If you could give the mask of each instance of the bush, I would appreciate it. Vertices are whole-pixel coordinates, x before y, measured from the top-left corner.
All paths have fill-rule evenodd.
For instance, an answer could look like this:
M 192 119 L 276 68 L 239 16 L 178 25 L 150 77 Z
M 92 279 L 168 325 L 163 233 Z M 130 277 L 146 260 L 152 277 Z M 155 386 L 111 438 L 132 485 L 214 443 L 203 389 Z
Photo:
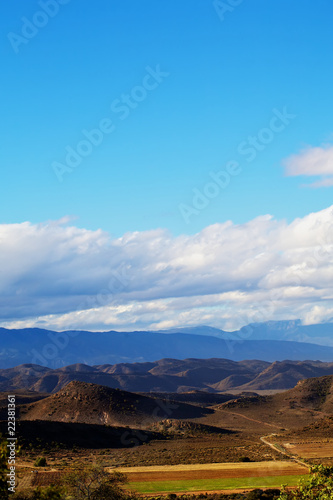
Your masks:
M 280 490 L 276 489 L 270 489 L 266 490 L 258 489 L 254 489 L 256 490 L 252 490 L 246 497 L 246 500 L 276 500 L 278 499 L 280 494 Z
M 7 499 L 8 497 L 7 478 L 6 473 L 7 475 L 7 451 L 6 442 L 2 437 L 0 434 L 0 495 L 1 499 Z
M 310 477 L 300 481 L 297 488 L 294 490 L 288 490 L 284 486 L 278 500 L 332 500 L 333 496 L 333 466 L 329 466 L 317 465 L 310 468 Z
M 118 472 L 115 472 L 111 474 L 105 471 L 100 466 L 92 465 L 83 469 L 77 468 L 67 475 L 64 482 L 66 484 L 68 493 L 70 493 L 75 500 L 84 500 L 88 499 L 93 500 L 135 500 L 135 494 L 125 492 L 120 486 L 127 482 L 126 476 Z
M 38 457 L 34 463 L 34 466 L 37 467 L 45 467 L 47 464 L 47 462 L 45 457 Z
M 25 492 L 21 491 L 14 494 L 13 500 L 65 500 L 66 498 L 65 494 L 62 488 L 58 486 L 49 486 L 45 488 L 39 487 L 32 491 Z

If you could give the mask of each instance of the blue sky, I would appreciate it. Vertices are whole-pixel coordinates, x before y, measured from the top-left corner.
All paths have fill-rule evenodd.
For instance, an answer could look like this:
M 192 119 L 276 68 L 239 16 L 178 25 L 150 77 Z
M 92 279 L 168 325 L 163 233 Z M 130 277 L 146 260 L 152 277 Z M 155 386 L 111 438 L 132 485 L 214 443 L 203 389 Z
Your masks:
M 331 23 L 333 8 L 331 2 L 287 2 L 245 1 L 241 3 L 221 21 L 211 1 L 99 1 L 93 2 L 72 0 L 59 7 L 59 12 L 26 43 L 18 43 L 16 54 L 7 33 L 21 34 L 24 16 L 31 21 L 35 13 L 42 9 L 36 1 L 5 2 L 1 7 L 2 59 L 7 74 L 2 83 L 2 139 L 1 222 L 44 221 L 70 215 L 77 217 L 76 224 L 89 229 L 102 228 L 118 236 L 125 232 L 166 227 L 174 234 L 193 233 L 210 224 L 230 219 L 239 224 L 257 215 L 268 213 L 288 219 L 327 207 L 331 203 L 332 189 L 303 189 L 299 178 L 285 178 L 281 161 L 308 145 L 317 146 L 331 139 L 331 64 L 332 44 Z M 201 190 L 209 178 L 209 171 L 223 169 L 226 162 L 234 159 L 243 163 L 242 173 L 203 210 L 186 224 L 179 210 L 179 203 L 191 204 L 194 188 Z M 74 147 L 84 138 L 81 131 L 94 129 L 103 118 L 113 119 L 116 127 L 72 173 L 66 173 L 61 184 L 51 167 L 53 161 L 64 161 L 66 146 Z M 236 150 L 239 144 L 268 124 L 274 108 L 282 109 L 284 105 L 296 117 L 283 133 L 277 135 L 250 165 Z M 141 83 L 148 67 L 158 66 L 170 75 L 122 120 L 109 109 L 112 102 Z
M 205 231 L 208 226 L 232 221 L 235 226 L 246 224 L 257 217 L 269 214 L 283 226 L 312 213 L 324 213 L 332 203 L 332 55 L 333 41 L 332 26 L 333 4 L 328 0 L 293 2 L 285 0 L 270 2 L 263 0 L 225 1 L 229 6 L 225 13 L 211 0 L 119 0 L 90 2 L 86 0 L 14 0 L 0 5 L 1 56 L 3 68 L 1 116 L 1 223 L 6 227 L 26 222 L 33 226 L 70 217 L 69 224 L 85 233 L 102 230 L 112 238 L 150 231 L 184 239 Z M 226 172 L 233 161 L 234 169 L 224 185 L 212 184 L 211 172 Z M 67 149 L 85 151 L 75 168 L 65 160 Z M 102 122 L 108 131 L 94 135 L 97 145 L 79 146 Z M 69 313 L 61 305 L 49 308 L 49 314 Z M 96 283 L 85 295 L 93 295 L 106 286 Z M 136 323 L 134 319 L 123 325 L 151 326 L 151 320 Z M 279 309 L 279 316 L 291 316 L 291 309 Z M 221 327 L 217 314 L 206 319 Z M 254 140 L 258 146 L 250 154 L 248 142 Z M 32 317 L 48 314 L 46 305 Z M 15 319 L 9 311 L 3 318 L 10 321 Z M 215 290 L 205 291 L 204 296 L 219 292 Z M 290 118 L 275 121 L 281 114 Z M 238 289 L 234 282 L 229 290 Z M 20 278 L 24 282 L 25 270 Z

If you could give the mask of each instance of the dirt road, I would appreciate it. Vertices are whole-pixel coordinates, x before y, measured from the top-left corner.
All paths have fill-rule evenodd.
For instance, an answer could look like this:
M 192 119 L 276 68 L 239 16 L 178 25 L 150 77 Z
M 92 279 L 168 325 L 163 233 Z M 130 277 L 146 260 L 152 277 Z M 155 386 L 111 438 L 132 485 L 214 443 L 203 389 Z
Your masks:
M 260 439 L 263 443 L 271 448 L 276 451 L 295 461 L 305 467 L 309 468 L 309 465 L 307 464 L 303 461 L 299 459 L 295 456 L 290 454 L 287 450 L 283 451 L 277 446 L 274 444 L 267 441 L 268 440 L 266 439 L 277 435 L 273 432 L 272 434 L 265 436 L 260 437 Z

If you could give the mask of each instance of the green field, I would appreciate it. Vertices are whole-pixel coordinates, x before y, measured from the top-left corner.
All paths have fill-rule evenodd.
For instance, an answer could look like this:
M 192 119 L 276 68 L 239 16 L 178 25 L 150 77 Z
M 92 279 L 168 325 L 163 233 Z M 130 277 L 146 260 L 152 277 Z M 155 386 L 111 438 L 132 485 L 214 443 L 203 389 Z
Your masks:
M 302 475 L 287 475 L 283 476 L 276 476 L 258 477 L 240 478 L 218 479 L 179 480 L 144 482 L 129 482 L 129 488 L 138 492 L 143 493 L 174 492 L 187 491 L 185 492 L 196 491 L 205 491 L 222 490 L 242 488 L 259 488 L 264 487 L 272 488 L 279 487 L 283 484 L 290 486 L 296 485 L 300 479 L 307 476 Z

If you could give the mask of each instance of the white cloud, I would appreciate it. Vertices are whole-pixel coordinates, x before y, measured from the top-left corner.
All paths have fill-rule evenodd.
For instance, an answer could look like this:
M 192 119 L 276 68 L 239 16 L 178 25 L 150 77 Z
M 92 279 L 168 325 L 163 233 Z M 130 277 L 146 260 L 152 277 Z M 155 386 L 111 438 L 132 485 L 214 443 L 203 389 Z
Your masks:
M 35 225 L 28 223 L 0 226 L 0 258 L 2 263 L 0 276 L 1 324 L 8 327 L 40 326 L 59 330 L 75 328 L 97 330 L 156 329 L 203 324 L 229 329 L 237 328 L 253 321 L 300 318 L 308 322 L 313 318 L 330 318 L 333 305 L 333 207 L 295 220 L 289 224 L 282 220 L 278 221 L 270 216 L 262 216 L 238 226 L 230 222 L 209 226 L 197 234 L 174 237 L 164 230 L 128 233 L 117 239 L 102 231 L 90 231 L 67 225 L 68 221 Z
M 306 185 L 307 187 L 316 188 L 325 187 L 329 187 L 333 186 L 333 176 L 331 177 L 326 177 L 312 183 L 308 185 Z
M 306 324 L 314 324 L 327 321 L 332 321 L 333 313 L 333 307 L 329 308 L 321 305 L 316 305 L 312 307 L 311 308 L 311 309 L 306 312 L 304 318 L 303 323 Z
M 333 186 L 333 145 L 324 145 L 321 147 L 308 147 L 300 152 L 299 154 L 293 155 L 287 158 L 284 162 L 286 176 L 320 176 L 319 180 L 309 184 L 304 185 L 311 188 L 328 187 Z

